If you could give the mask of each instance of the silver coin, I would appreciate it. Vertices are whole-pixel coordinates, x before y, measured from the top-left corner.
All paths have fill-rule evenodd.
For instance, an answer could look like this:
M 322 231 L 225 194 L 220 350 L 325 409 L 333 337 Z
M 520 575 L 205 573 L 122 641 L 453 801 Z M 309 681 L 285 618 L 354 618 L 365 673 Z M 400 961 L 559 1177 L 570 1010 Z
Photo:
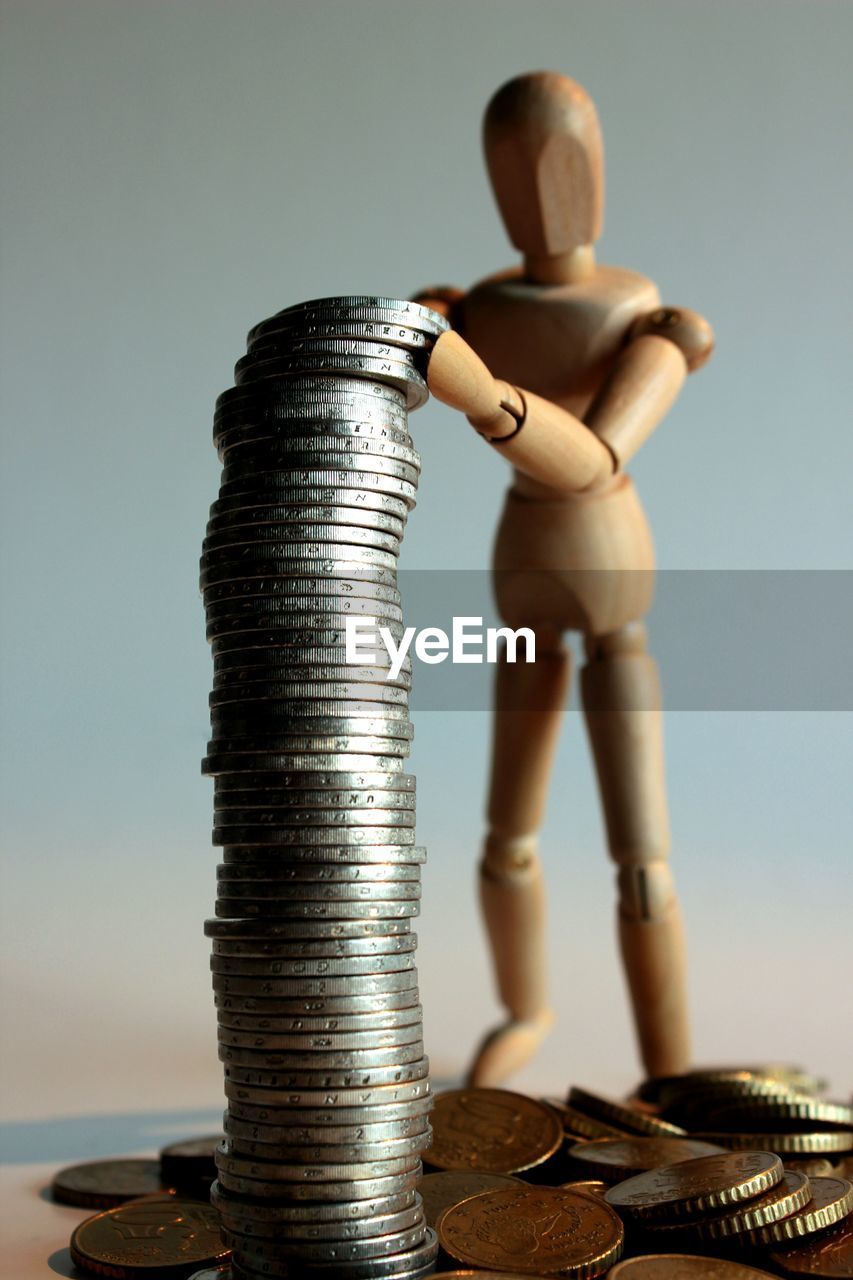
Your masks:
M 300 1134 L 292 1144 L 259 1141 L 252 1139 L 241 1139 L 231 1134 L 226 1140 L 233 1158 L 237 1160 L 287 1162 L 293 1165 L 323 1166 L 356 1164 L 361 1165 L 404 1159 L 413 1156 L 419 1156 L 431 1145 L 432 1129 L 425 1123 L 421 1133 L 369 1144 L 361 1141 L 337 1145 L 320 1141 L 312 1145 L 303 1141 Z
M 416 862 L 410 863 L 393 863 L 347 864 L 336 859 L 327 864 L 319 861 L 312 864 L 302 862 L 290 863 L 286 858 L 279 861 L 262 861 L 242 860 L 238 863 L 220 863 L 217 868 L 218 880 L 241 881 L 250 884 L 256 881 L 280 883 L 285 886 L 290 883 L 320 882 L 341 883 L 367 883 L 395 881 L 420 882 L 420 864 Z
M 424 1041 L 413 1041 L 409 1044 L 394 1044 L 390 1047 L 350 1048 L 326 1052 L 319 1050 L 309 1052 L 305 1046 L 302 1050 L 252 1050 L 248 1048 L 235 1048 L 230 1044 L 218 1043 L 219 1060 L 234 1068 L 274 1073 L 296 1071 L 368 1071 L 389 1066 L 401 1066 L 420 1061 L 424 1055 Z
M 405 393 L 407 408 L 411 411 L 426 403 L 428 396 L 426 380 L 415 368 L 401 360 L 344 354 L 325 354 L 317 352 L 255 361 L 248 357 L 249 365 L 235 367 L 235 384 L 245 385 L 266 379 L 279 379 L 302 374 L 331 374 L 340 376 L 363 377 L 371 382 L 380 380 L 388 385 Z
M 218 1026 L 225 1033 L 237 1032 L 246 1035 L 279 1035 L 284 1036 L 301 1035 L 315 1037 L 326 1035 L 361 1035 L 386 1032 L 410 1031 L 422 1023 L 422 1008 L 414 1003 L 410 1008 L 387 1010 L 383 1012 L 342 1015 L 329 1015 L 259 1014 L 256 1010 L 242 1013 L 229 1009 L 218 1009 Z
M 251 1124 L 264 1123 L 285 1128 L 295 1125 L 302 1125 L 312 1128 L 356 1127 L 376 1123 L 418 1119 L 426 1116 L 432 1111 L 432 1097 L 428 1096 L 407 1102 L 381 1104 L 377 1106 L 355 1107 L 297 1108 L 293 1107 L 252 1104 L 229 1099 L 229 1109 L 225 1114 L 233 1120 Z
M 407 1026 L 391 1028 L 383 1031 L 374 1029 L 356 1032 L 309 1032 L 304 1029 L 288 1034 L 279 1034 L 272 1032 L 250 1032 L 234 1030 L 220 1023 L 218 1030 L 218 1043 L 233 1048 L 246 1048 L 270 1052 L 299 1050 L 304 1048 L 306 1052 L 337 1051 L 375 1047 L 382 1049 L 413 1043 L 423 1035 L 420 1021 L 414 1021 Z
M 375 322 L 402 323 L 437 337 L 451 326 L 443 316 L 422 304 L 408 300 L 375 295 L 354 295 L 350 296 L 332 296 L 307 300 L 283 309 L 267 320 L 253 326 L 248 335 L 249 342 L 254 339 L 269 326 L 277 322 L 298 323 L 314 323 L 326 319 L 334 321 L 366 318 Z M 394 319 L 390 321 L 385 313 L 390 312 Z
M 224 515 L 212 516 L 208 521 L 205 531 L 206 536 L 237 530 L 256 530 L 260 528 L 291 527 L 314 530 L 318 527 L 329 526 L 359 527 L 391 534 L 399 541 L 405 536 L 406 519 L 385 512 L 352 506 L 342 507 L 297 504 L 291 505 L 279 505 L 256 508 L 243 508 Z
M 234 701 L 262 699 L 306 710 L 315 705 L 370 703 L 373 710 L 391 707 L 406 710 L 408 706 L 408 692 L 383 680 L 372 683 L 361 681 L 350 683 L 343 680 L 335 682 L 318 682 L 312 685 L 303 681 L 272 681 L 255 680 L 241 683 L 221 684 L 210 693 L 210 706 Z M 265 788 L 267 792 L 276 791 L 281 795 L 281 788 Z M 245 788 L 257 793 L 261 788 Z M 337 792 L 342 796 L 351 793 Z
M 295 793 L 330 790 L 353 792 L 368 791 L 405 791 L 413 796 L 416 790 L 415 775 L 397 771 L 391 775 L 375 771 L 338 771 L 330 772 L 316 771 L 285 773 L 276 772 L 252 774 L 246 779 L 245 774 L 217 779 L 215 783 L 216 793 L 247 789 L 258 790 L 293 789 Z
M 251 344 L 248 353 L 237 362 L 237 368 L 251 369 L 259 361 L 285 359 L 303 354 L 316 354 L 334 356 L 367 356 L 373 359 L 397 361 L 416 367 L 425 364 L 424 356 L 407 347 L 387 342 L 365 340 L 364 338 L 340 335 L 301 335 L 296 333 L 289 340 L 273 342 L 257 340 Z
M 410 438 L 404 443 L 375 435 L 322 431 L 304 432 L 298 427 L 291 431 L 280 433 L 273 439 L 260 442 L 255 449 L 246 448 L 234 459 L 228 458 L 226 467 L 233 461 L 252 470 L 251 455 L 261 464 L 279 458 L 284 459 L 285 467 L 289 466 L 292 455 L 320 455 L 334 457 L 334 465 L 340 465 L 337 454 L 346 459 L 357 459 L 364 456 L 363 465 L 373 471 L 376 458 L 383 458 L 404 463 L 418 473 L 421 468 L 421 459 Z
M 212 972 L 231 976 L 312 977 L 376 974 L 407 971 L 415 968 L 414 952 L 410 953 L 338 958 L 257 959 L 216 956 L 211 957 L 210 966 Z
M 358 939 L 396 935 L 410 936 L 409 921 L 401 919 L 383 922 L 366 920 L 311 922 L 307 921 L 275 922 L 265 922 L 262 927 L 257 922 L 241 918 L 227 919 L 207 919 L 204 924 L 205 936 L 220 939 L 262 939 L 269 942 L 278 939 L 322 940 Z
M 265 1017 L 285 1015 L 326 1016 L 378 1013 L 388 1011 L 414 1010 L 418 1007 L 420 998 L 417 989 L 398 992 L 387 992 L 374 996 L 320 996 L 278 998 L 249 996 L 242 993 L 236 994 L 214 993 L 214 1003 L 220 1015 L 237 1012 L 242 1015 Z
M 423 1207 L 416 1202 L 398 1211 L 359 1219 L 334 1221 L 325 1223 L 261 1220 L 246 1218 L 236 1209 L 232 1209 L 229 1205 L 218 1205 L 222 1226 L 238 1234 L 241 1240 L 309 1242 L 363 1240 L 408 1227 L 423 1220 Z
M 388 1235 L 352 1240 L 316 1242 L 302 1241 L 270 1241 L 257 1237 L 246 1237 L 227 1228 L 223 1228 L 223 1241 L 253 1265 L 268 1263 L 274 1267 L 272 1274 L 279 1270 L 282 1263 L 299 1263 L 300 1267 L 307 1262 L 318 1262 L 345 1269 L 354 1260 L 361 1262 L 367 1259 L 386 1258 L 390 1255 L 401 1253 L 422 1243 L 426 1229 L 422 1216 L 416 1227 L 394 1231 Z
M 414 773 L 398 773 L 395 769 L 388 773 L 372 769 L 368 771 L 312 771 L 296 771 L 291 773 L 267 772 L 263 773 L 237 774 L 233 777 L 215 778 L 216 793 L 228 791 L 274 791 L 292 787 L 294 792 L 329 791 L 345 791 L 357 794 L 362 791 L 405 791 L 414 798 L 417 785 Z
M 338 1086 L 330 1090 L 327 1086 L 291 1087 L 285 1091 L 265 1086 L 247 1086 L 231 1080 L 225 1080 L 224 1091 L 230 1107 L 232 1103 L 247 1106 L 266 1106 L 326 1110 L 331 1115 L 338 1116 L 342 1109 L 372 1107 L 421 1101 L 430 1097 L 430 1084 L 426 1072 L 413 1072 L 408 1080 L 374 1085 Z
M 237 790 L 221 793 L 214 797 L 214 808 L 217 822 L 229 822 L 238 815 L 240 824 L 290 826 L 297 822 L 310 826 L 337 826 L 362 825 L 371 822 L 370 815 L 392 813 L 399 815 L 393 825 L 414 825 L 416 812 L 413 794 L 406 792 L 397 792 L 390 790 L 365 792 L 366 803 L 333 805 L 334 799 L 340 797 L 340 792 L 329 793 L 329 805 L 324 804 L 322 794 L 312 798 L 313 803 L 301 808 L 288 804 L 288 792 Z M 242 877 L 247 879 L 258 878 L 249 870 Z M 411 871 L 397 878 L 414 878 L 415 873 Z M 384 825 L 384 818 L 379 818 L 371 825 Z M 286 878 L 290 873 L 282 869 L 282 876 Z M 240 859 L 250 865 L 252 859 Z M 260 869 L 264 878 L 268 871 Z
M 268 651 L 255 650 L 245 656 L 250 663 L 254 660 L 254 665 L 240 665 L 224 667 L 215 673 L 213 681 L 213 692 L 260 685 L 276 685 L 293 690 L 294 696 L 324 696 L 324 689 L 332 690 L 341 686 L 347 690 L 346 696 L 363 685 L 365 700 L 392 700 L 407 704 L 411 682 L 411 670 L 403 668 L 397 676 L 390 678 L 390 668 L 386 666 L 325 666 L 317 672 L 318 679 L 313 680 L 311 671 L 304 666 L 287 664 L 286 653 L 272 654 L 272 661 L 268 661 Z
M 350 1202 L 377 1198 L 416 1190 L 421 1173 L 421 1166 L 419 1160 L 404 1172 L 371 1178 L 359 1178 L 345 1177 L 335 1181 L 302 1184 L 296 1183 L 267 1182 L 262 1179 L 233 1175 L 226 1171 L 220 1171 L 217 1181 L 226 1192 L 255 1199 L 269 1199 L 289 1201 Z
M 219 898 L 215 905 L 215 913 L 224 918 L 241 917 L 271 923 L 275 920 L 325 920 L 329 921 L 366 920 L 388 920 L 417 917 L 420 913 L 420 902 L 383 900 L 376 902 L 350 901 L 293 901 L 273 900 L 267 904 L 259 900 L 251 901 Z
M 340 402 L 369 406 L 385 405 L 406 413 L 405 394 L 385 381 L 325 372 L 318 374 L 307 371 L 303 374 L 285 379 L 279 384 L 264 382 L 231 386 L 217 397 L 214 413 L 218 416 L 236 407 L 249 405 L 253 408 L 280 405 L 296 401 L 300 407 L 334 405 Z
M 297 810 L 330 809 L 369 812 L 373 809 L 395 809 L 414 811 L 416 804 L 416 792 L 393 787 L 358 788 L 348 789 L 326 787 L 298 788 L 244 787 L 215 790 L 214 803 L 218 809 L 253 808 Z
M 291 865 L 304 864 L 340 865 L 351 866 L 379 864 L 394 865 L 423 865 L 426 856 L 423 846 L 374 845 L 368 846 L 339 845 L 335 846 L 305 845 L 287 845 L 286 862 Z M 222 865 L 244 865 L 268 863 L 279 865 L 283 860 L 280 848 L 274 845 L 252 846 L 232 846 L 226 845 L 221 847 Z
M 250 618 L 253 626 L 270 626 L 269 615 L 288 616 L 299 620 L 299 625 L 342 625 L 348 617 L 358 617 L 360 629 L 368 630 L 372 622 L 375 631 L 377 617 L 389 618 L 399 623 L 403 620 L 402 603 L 362 596 L 347 598 L 331 595 L 320 598 L 292 594 L 288 596 L 266 595 L 243 596 L 205 604 L 207 623 L 220 618 Z
M 204 563 L 215 563 L 217 558 L 252 559 L 266 558 L 285 561 L 295 558 L 309 561 L 315 554 L 325 558 L 331 554 L 329 547 L 346 547 L 349 555 L 352 548 L 382 551 L 393 559 L 399 555 L 402 538 L 398 534 L 361 525 L 348 525 L 334 521 L 324 524 L 309 522 L 293 522 L 234 527 L 207 534 L 201 543 Z
M 209 573 L 221 566 L 226 570 L 250 565 L 256 573 L 258 565 L 267 562 L 275 565 L 277 570 L 309 576 L 322 575 L 324 566 L 329 565 L 329 576 L 346 576 L 347 570 L 340 567 L 344 565 L 380 568 L 396 572 L 398 549 L 386 550 L 361 545 L 356 541 L 333 540 L 331 536 L 322 541 L 300 542 L 291 544 L 258 542 L 205 552 L 201 557 L 200 566 L 202 572 Z
M 212 956 L 221 960 L 289 961 L 344 960 L 410 956 L 416 952 L 417 934 L 408 934 L 381 938 L 329 941 L 279 940 L 268 941 L 248 939 L 234 942 L 214 940 L 212 944 Z
M 383 700 L 385 688 L 400 702 L 406 702 L 412 679 L 411 667 L 404 664 L 396 675 L 392 675 L 388 665 L 378 663 L 374 666 L 361 665 L 357 666 L 337 661 L 340 651 L 331 651 L 332 662 L 311 667 L 300 661 L 292 660 L 288 649 L 278 651 L 271 647 L 221 655 L 216 667 L 213 680 L 213 691 L 252 684 L 293 684 L 307 687 L 309 697 L 315 688 L 319 694 L 323 685 L 346 684 L 351 688 L 361 684 L 380 687 L 372 696 Z M 403 693 L 392 693 L 400 689 Z
M 338 473 L 364 472 L 376 476 L 404 481 L 417 487 L 420 476 L 420 462 L 393 455 L 391 443 L 383 450 L 377 441 L 373 451 L 354 451 L 336 446 L 337 436 L 332 443 L 326 443 L 329 437 L 324 437 L 312 447 L 298 448 L 296 442 L 281 441 L 261 451 L 228 456 L 222 469 L 221 482 L 223 488 L 238 481 L 266 488 L 274 487 L 270 481 L 270 477 L 279 476 L 288 484 L 303 470 L 326 470 Z
M 246 914 L 258 907 L 267 912 L 277 909 L 269 901 L 292 903 L 313 902 L 336 903 L 363 902 L 418 902 L 421 897 L 421 886 L 419 882 L 405 881 L 338 883 L 321 880 L 298 882 L 263 881 L 241 882 L 220 881 L 217 885 L 218 900 L 246 903 Z
M 337 591 L 350 584 L 369 583 L 397 590 L 396 570 L 334 559 L 317 560 L 295 566 L 283 563 L 269 565 L 259 561 L 239 566 L 230 561 L 201 571 L 200 590 L 207 596 L 210 587 L 230 587 L 236 584 L 249 596 L 256 586 L 260 595 L 276 589 L 276 583 L 283 584 L 281 594 L 286 595 L 317 589 Z
M 245 557 L 264 555 L 287 559 L 295 556 L 309 558 L 313 547 L 322 543 L 322 555 L 328 555 L 327 544 L 380 549 L 396 557 L 399 553 L 402 535 L 360 524 L 349 525 L 336 521 L 321 524 L 311 521 L 292 521 L 278 523 L 231 527 L 208 533 L 203 540 L 202 549 L 206 559 L 211 560 L 220 555 Z
M 410 1030 L 422 1023 L 422 1008 L 414 1003 L 410 1008 L 392 1009 L 377 1013 L 359 1013 L 343 1015 L 265 1014 L 252 1010 L 244 1013 L 229 1009 L 218 1008 L 218 1025 L 224 1033 L 237 1032 L 250 1035 L 302 1035 L 315 1037 L 322 1035 L 367 1034 Z
M 261 1222 L 243 1217 L 229 1208 L 219 1209 L 222 1226 L 238 1235 L 241 1241 L 258 1240 L 262 1242 L 277 1241 L 294 1242 L 294 1248 L 300 1242 L 349 1241 L 366 1240 L 409 1227 L 423 1221 L 423 1208 L 418 1202 L 404 1209 L 368 1218 L 326 1223 Z
M 305 1163 L 290 1163 L 283 1161 L 242 1158 L 234 1154 L 232 1143 L 223 1140 L 216 1146 L 215 1157 L 218 1172 L 272 1182 L 322 1183 L 350 1179 L 354 1180 L 377 1178 L 410 1172 L 419 1162 L 417 1154 L 412 1152 L 383 1159 L 347 1162 Z
M 322 770 L 338 772 L 376 771 L 381 770 L 388 773 L 404 770 L 404 752 L 398 755 L 373 752 L 282 752 L 226 753 L 209 751 L 207 759 L 202 761 L 201 770 L 204 775 L 251 773 L 279 770 L 283 772 L 312 772 Z
M 379 324 L 368 321 L 353 322 L 339 321 L 314 322 L 308 321 L 284 323 L 278 328 L 268 328 L 252 342 L 248 343 L 251 348 L 263 344 L 276 342 L 284 346 L 295 340 L 312 338 L 343 337 L 367 341 L 385 342 L 394 346 L 426 351 L 432 344 L 432 336 L 417 328 L 392 324 Z
M 249 684 L 296 684 L 309 686 L 307 697 L 324 684 L 346 684 L 350 687 L 365 684 L 380 687 L 371 697 L 384 698 L 383 688 L 404 690 L 402 694 L 390 694 L 401 702 L 407 701 L 412 679 L 411 665 L 403 664 L 397 674 L 392 674 L 389 664 L 378 662 L 374 665 L 351 665 L 342 660 L 346 654 L 338 649 L 326 650 L 327 662 L 318 661 L 313 667 L 294 654 L 292 647 L 278 649 L 274 646 L 222 654 L 214 667 L 213 690 Z M 381 658 L 381 652 L 377 650 L 375 656 Z
M 316 651 L 330 664 L 343 653 L 345 659 L 348 640 L 348 619 L 340 615 L 329 615 L 315 624 L 285 615 L 221 620 L 207 625 L 207 638 L 215 661 L 229 653 L 247 654 L 260 649 L 266 651 L 273 650 L 277 661 L 292 655 L 296 663 L 304 663 L 306 651 Z M 369 621 L 369 642 L 375 648 L 363 651 L 363 657 L 386 646 L 384 637 L 387 632 L 397 648 L 404 634 L 403 621 L 380 617 Z M 379 670 L 388 670 L 384 660 Z
M 317 488 L 342 489 L 382 493 L 405 501 L 408 507 L 413 507 L 417 499 L 417 481 L 400 476 L 381 467 L 358 467 L 341 465 L 339 459 L 334 456 L 328 464 L 315 458 L 303 465 L 295 465 L 223 479 L 219 491 L 220 500 L 246 495 L 256 502 L 260 493 L 277 497 L 279 501 L 288 499 L 291 492 Z
M 428 1071 L 428 1060 L 424 1058 L 414 1063 L 372 1068 L 332 1068 L 293 1070 L 256 1069 L 223 1064 L 223 1074 L 226 1081 L 259 1089 L 285 1090 L 289 1092 L 302 1089 L 365 1089 L 372 1085 L 405 1083 L 422 1078 Z
M 242 418 L 235 426 L 228 422 L 217 422 L 214 427 L 213 440 L 221 461 L 225 462 L 232 451 L 252 450 L 297 436 L 305 438 L 325 439 L 331 441 L 334 448 L 338 441 L 350 441 L 385 442 L 414 449 L 413 441 L 405 419 L 392 414 L 366 421 L 341 417 L 281 417 L 256 423 Z
M 274 829 L 307 828 L 312 830 L 334 828 L 359 829 L 366 826 L 414 827 L 416 816 L 414 809 L 357 808 L 347 807 L 339 809 L 314 807 L 309 809 L 265 809 L 261 808 L 233 809 L 229 807 L 217 807 L 215 818 L 217 826 L 233 825 L 243 827 L 251 825 Z
M 438 1252 L 438 1239 L 432 1228 L 426 1228 L 423 1242 L 412 1248 L 384 1257 L 347 1261 L 345 1267 L 346 1280 L 420 1280 L 432 1275 Z M 262 1259 L 241 1248 L 233 1255 L 232 1266 L 235 1280 L 259 1280 L 274 1276 L 282 1264 L 281 1260 Z M 300 1264 L 300 1279 L 325 1280 L 338 1280 L 343 1273 L 341 1264 L 336 1262 L 326 1263 L 311 1262 Z
M 401 607 L 402 599 L 396 587 L 385 584 L 342 579 L 292 577 L 286 576 L 251 577 L 243 581 L 226 583 L 206 589 L 204 593 L 205 607 L 227 603 L 237 606 L 257 600 L 277 600 L 286 608 L 291 601 L 298 605 L 304 602 L 310 609 L 346 613 L 364 613 L 381 612 L 380 604 Z
M 257 484 L 257 477 L 270 472 L 290 472 L 295 468 L 315 466 L 364 470 L 378 474 L 395 476 L 417 485 L 420 477 L 421 465 L 420 455 L 411 443 L 405 444 L 389 439 L 356 435 L 331 434 L 325 432 L 312 435 L 289 434 L 227 451 L 223 460 L 222 482 L 230 482 L 244 476 L 251 477 L 250 484 Z
M 254 884 L 262 884 L 269 887 L 271 893 L 286 894 L 291 886 L 309 885 L 315 887 L 328 884 L 357 885 L 399 883 L 420 884 L 420 868 L 418 864 L 389 864 L 349 865 L 336 862 L 329 864 L 319 863 L 290 865 L 284 860 L 280 863 L 218 864 L 217 878 L 227 896 L 237 896 L 236 885 L 240 885 L 239 893 L 252 893 Z
M 329 615 L 315 625 L 283 614 L 278 617 L 271 615 L 257 619 L 248 618 L 220 620 L 207 626 L 207 639 L 215 660 L 229 653 L 250 653 L 257 650 L 274 650 L 276 660 L 286 660 L 291 654 L 297 663 L 304 663 L 306 651 L 315 651 L 330 664 L 342 654 L 347 657 L 349 619 L 340 615 Z M 359 655 L 363 659 L 376 650 L 386 646 L 378 627 L 382 627 L 398 648 L 404 632 L 403 621 L 380 617 L 369 621 L 369 643 L 375 647 Z M 388 670 L 384 660 L 379 670 Z
M 221 1214 L 233 1217 L 238 1214 L 248 1230 L 251 1223 L 261 1232 L 266 1224 L 289 1224 L 310 1229 L 316 1226 L 324 1229 L 339 1230 L 364 1219 L 369 1220 L 378 1216 L 391 1214 L 421 1206 L 421 1198 L 414 1189 L 349 1201 L 312 1203 L 301 1199 L 291 1203 L 254 1202 L 234 1195 L 214 1180 L 210 1190 L 210 1201 Z
M 293 828 L 286 826 L 271 828 L 256 823 L 240 826 L 223 820 L 223 814 L 217 815 L 218 823 L 212 843 L 225 846 L 331 846 L 338 847 L 380 845 L 414 845 L 417 836 L 413 824 L 405 825 L 410 815 L 408 811 L 392 810 L 401 819 L 392 825 L 373 824 L 358 826 L 309 827 Z M 329 861 L 340 861 L 336 858 Z
M 301 978 L 230 978 L 225 975 L 214 975 L 212 979 L 213 990 L 224 994 L 269 997 L 369 995 L 407 990 L 416 987 L 417 975 L 414 971 L 402 970 L 396 973 L 319 979 Z
M 303 699 L 296 702 L 260 696 L 210 707 L 212 725 L 246 721 L 269 723 L 277 734 L 293 727 L 299 732 L 316 732 L 322 735 L 344 733 L 354 730 L 360 733 L 376 731 L 364 728 L 366 724 L 380 723 L 383 727 L 382 736 L 388 723 L 392 723 L 397 729 L 410 725 L 408 703 L 379 703 L 375 701 Z M 294 705 L 310 708 L 303 712 L 291 710 Z
M 325 487 L 291 488 L 287 495 L 286 503 L 282 503 L 280 493 L 273 492 L 269 494 L 255 491 L 243 497 L 219 498 L 212 503 L 208 513 L 210 519 L 251 512 L 257 513 L 258 520 L 267 519 L 262 513 L 269 509 L 300 510 L 304 508 L 328 509 L 334 511 L 349 510 L 397 519 L 405 525 L 409 512 L 409 507 L 402 499 L 376 492 L 362 492 L 350 488 Z

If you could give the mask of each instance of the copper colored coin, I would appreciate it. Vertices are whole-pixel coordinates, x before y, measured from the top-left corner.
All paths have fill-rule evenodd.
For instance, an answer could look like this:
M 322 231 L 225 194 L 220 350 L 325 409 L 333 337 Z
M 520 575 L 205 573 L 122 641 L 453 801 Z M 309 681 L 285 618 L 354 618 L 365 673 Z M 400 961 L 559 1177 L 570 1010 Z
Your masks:
M 52 1198 L 59 1202 L 82 1207 L 108 1209 L 137 1198 L 169 1189 L 168 1184 L 162 1181 L 159 1161 L 147 1159 L 125 1159 L 87 1162 L 62 1169 L 54 1178 L 51 1188 Z
M 619 1182 L 633 1175 L 652 1169 L 723 1152 L 725 1148 L 688 1138 L 638 1137 L 612 1138 L 578 1143 L 569 1148 L 568 1154 L 574 1162 L 586 1171 L 610 1183 Z
M 569 1091 L 567 1102 L 568 1106 L 595 1120 L 614 1127 L 624 1132 L 652 1136 L 685 1136 L 685 1130 L 649 1114 L 585 1090 L 574 1085 Z
M 433 1228 L 442 1212 L 468 1198 L 486 1191 L 519 1185 L 519 1180 L 508 1175 L 482 1172 L 471 1170 L 449 1170 L 425 1174 L 419 1186 L 419 1191 L 423 1201 L 425 1220 Z
M 690 1219 L 762 1194 L 781 1181 L 783 1171 L 780 1159 L 768 1151 L 756 1150 L 709 1156 L 644 1172 L 611 1187 L 606 1196 L 606 1201 L 630 1220 L 670 1221 L 674 1218 Z
M 119 1280 L 130 1280 L 145 1275 L 156 1276 L 158 1280 L 175 1280 L 189 1276 L 201 1266 L 214 1266 L 226 1262 L 229 1252 L 221 1243 L 218 1215 L 211 1205 L 198 1201 L 172 1198 L 131 1202 L 90 1218 L 78 1226 L 71 1237 L 70 1250 L 74 1264 L 84 1270 Z
M 849 1214 L 837 1226 L 785 1247 L 775 1249 L 769 1256 L 772 1262 L 789 1275 L 821 1277 L 827 1280 L 849 1280 L 853 1275 L 853 1214 Z
M 608 1189 L 608 1184 L 602 1181 L 596 1180 L 578 1180 L 561 1184 L 562 1189 L 574 1190 L 597 1196 L 603 1199 Z
M 609 1273 L 608 1280 L 752 1280 L 769 1279 L 769 1273 L 736 1262 L 710 1257 L 705 1257 L 682 1254 L 655 1254 L 635 1257 L 620 1262 Z
M 806 1205 L 810 1197 L 810 1185 L 807 1176 L 794 1172 L 785 1172 L 781 1181 L 764 1194 L 704 1217 L 697 1221 L 648 1222 L 643 1225 L 655 1234 L 655 1239 L 686 1238 L 708 1242 L 731 1240 L 741 1246 L 761 1244 L 761 1229 L 784 1218 L 794 1215 Z
M 516 1173 L 540 1165 L 558 1149 L 563 1137 L 563 1128 L 559 1118 L 549 1106 L 517 1093 L 500 1089 L 473 1088 L 447 1091 L 436 1096 L 432 1115 L 433 1141 L 424 1158 L 431 1167 L 441 1169 L 466 1169 L 495 1173 Z
M 455 1260 L 476 1267 L 510 1269 L 541 1275 L 557 1275 L 586 1280 L 603 1275 L 621 1256 L 625 1232 L 619 1216 L 600 1198 L 570 1189 L 526 1185 L 480 1194 L 449 1209 L 440 1217 L 437 1230 L 442 1248 Z
M 818 1233 L 838 1223 L 853 1212 L 853 1183 L 841 1178 L 818 1177 L 810 1180 L 811 1198 L 799 1211 L 759 1229 L 752 1234 L 751 1239 L 754 1243 L 768 1245 L 793 1241 Z

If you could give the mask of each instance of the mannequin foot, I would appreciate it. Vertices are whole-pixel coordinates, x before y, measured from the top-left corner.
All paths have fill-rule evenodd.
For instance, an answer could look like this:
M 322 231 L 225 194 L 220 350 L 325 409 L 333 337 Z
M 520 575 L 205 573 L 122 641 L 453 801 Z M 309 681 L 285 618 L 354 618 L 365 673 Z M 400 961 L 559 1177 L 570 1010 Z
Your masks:
M 523 1067 L 535 1054 L 554 1024 L 554 1014 L 549 1010 L 544 1010 L 533 1018 L 526 1020 L 510 1020 L 489 1032 L 484 1038 L 475 1055 L 466 1080 L 469 1085 L 480 1087 L 498 1087 L 503 1081 Z

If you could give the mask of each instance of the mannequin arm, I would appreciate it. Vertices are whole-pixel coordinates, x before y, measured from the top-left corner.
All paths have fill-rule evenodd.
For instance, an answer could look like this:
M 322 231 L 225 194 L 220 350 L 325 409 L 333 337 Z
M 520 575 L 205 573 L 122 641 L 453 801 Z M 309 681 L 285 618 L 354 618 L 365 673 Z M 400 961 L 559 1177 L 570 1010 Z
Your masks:
M 634 455 L 672 406 L 688 373 L 704 365 L 713 350 L 714 340 L 710 327 L 700 315 L 687 309 L 657 308 L 654 312 L 639 318 L 629 331 L 629 343 L 617 358 L 585 416 L 586 424 L 610 449 L 620 468 Z
M 458 333 L 451 331 L 440 336 L 431 353 L 427 373 L 428 386 L 436 398 L 465 414 L 475 429 L 517 469 L 556 490 L 569 493 L 595 487 L 608 479 L 614 471 L 614 459 L 609 449 L 574 415 L 550 402 L 493 377 L 484 363 Z

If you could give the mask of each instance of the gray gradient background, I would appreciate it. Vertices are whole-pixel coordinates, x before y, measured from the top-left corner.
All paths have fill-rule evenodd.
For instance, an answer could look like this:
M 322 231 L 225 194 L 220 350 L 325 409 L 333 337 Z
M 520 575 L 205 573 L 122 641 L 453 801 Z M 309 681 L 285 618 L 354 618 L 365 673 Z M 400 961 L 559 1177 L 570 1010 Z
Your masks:
M 362 291 L 403 294 L 431 281 L 467 284 L 513 259 L 487 187 L 478 143 L 482 108 L 498 83 L 523 70 L 548 67 L 576 76 L 597 100 L 605 136 L 608 204 L 600 258 L 640 269 L 659 282 L 664 300 L 700 309 L 716 327 L 718 351 L 632 466 L 667 569 L 835 569 L 851 567 L 850 167 L 852 5 L 841 3 L 480 0 L 455 3 L 114 2 L 23 0 L 3 4 L 3 729 L 5 1110 L 15 1117 L 218 1105 L 221 1086 L 202 920 L 213 906 L 215 853 L 208 844 L 213 788 L 200 777 L 211 669 L 196 581 L 200 538 L 219 479 L 210 416 L 251 323 L 302 297 Z M 851 714 L 676 712 L 666 722 L 675 868 L 688 923 L 697 1059 L 798 1059 L 850 1089 Z M 614 948 L 612 876 L 574 694 L 542 842 L 551 895 L 551 961 L 559 1030 L 517 1084 L 559 1092 L 570 1081 L 625 1090 L 639 1072 Z M 475 877 L 488 745 L 487 716 L 431 712 L 418 716 L 419 836 L 429 849 L 419 951 L 428 1046 L 438 1072 L 457 1070 L 497 1012 L 476 912 Z M 404 545 L 404 567 L 480 567 L 486 563 L 506 472 L 461 419 L 432 404 L 411 423 L 423 458 L 423 488 Z

